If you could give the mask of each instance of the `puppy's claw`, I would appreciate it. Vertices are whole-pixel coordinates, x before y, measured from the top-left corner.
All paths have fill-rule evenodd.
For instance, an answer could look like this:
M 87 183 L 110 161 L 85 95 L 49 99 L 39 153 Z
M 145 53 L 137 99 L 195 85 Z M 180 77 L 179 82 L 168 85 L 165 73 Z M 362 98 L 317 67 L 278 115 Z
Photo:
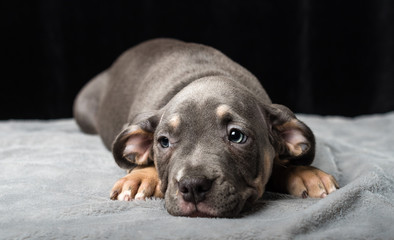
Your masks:
M 336 187 L 338 186 L 333 186 L 329 189 L 328 190 L 328 194 L 329 194 L 337 190 L 338 189 L 340 189 Z
M 122 200 L 126 201 L 130 201 L 131 199 L 130 195 L 126 194 L 124 195 L 124 199 Z
M 338 183 L 334 177 L 333 180 L 333 181 L 336 189 L 340 189 L 340 187 Z M 335 190 L 334 189 L 334 191 L 335 191 Z
M 116 190 L 112 192 L 110 196 L 110 199 L 113 200 L 117 200 L 118 194 L 119 196 L 118 190 L 117 192 Z
M 144 200 L 145 198 L 145 197 L 144 193 L 137 193 L 135 197 L 136 200 Z
M 303 199 L 308 198 L 308 194 L 307 191 L 303 191 L 302 196 L 302 198 L 305 198 Z

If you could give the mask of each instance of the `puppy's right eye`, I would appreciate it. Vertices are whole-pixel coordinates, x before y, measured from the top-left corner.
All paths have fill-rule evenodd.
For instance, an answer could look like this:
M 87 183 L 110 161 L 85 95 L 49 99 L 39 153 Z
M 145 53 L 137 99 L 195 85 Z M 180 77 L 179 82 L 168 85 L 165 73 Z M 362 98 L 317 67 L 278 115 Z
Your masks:
M 228 138 L 228 140 L 234 143 L 241 144 L 245 143 L 247 140 L 247 136 L 239 130 L 237 129 L 231 129 Z
M 162 137 L 160 138 L 159 138 L 158 142 L 159 142 L 162 148 L 168 148 L 170 145 L 169 139 L 166 137 Z

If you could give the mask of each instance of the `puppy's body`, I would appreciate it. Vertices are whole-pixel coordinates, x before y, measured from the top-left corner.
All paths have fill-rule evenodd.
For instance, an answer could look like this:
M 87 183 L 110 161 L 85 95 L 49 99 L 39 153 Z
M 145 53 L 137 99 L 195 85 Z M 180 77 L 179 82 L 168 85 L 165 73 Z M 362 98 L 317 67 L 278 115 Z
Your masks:
M 112 149 L 115 159 L 119 166 L 131 170 L 129 174 L 115 185 L 111 197 L 129 201 L 133 197 L 165 196 L 167 210 L 173 215 L 204 216 L 234 216 L 240 213 L 246 204 L 262 196 L 275 162 L 273 177 L 276 189 L 300 196 L 310 195 L 323 196 L 335 190 L 335 179 L 322 180 L 323 172 L 314 168 L 296 167 L 300 165 L 310 165 L 314 156 L 314 137 L 309 128 L 297 119 L 292 112 L 283 106 L 273 104 L 259 82 L 253 75 L 218 51 L 207 46 L 168 39 L 159 39 L 143 43 L 129 50 L 118 59 L 111 68 L 92 80 L 80 93 L 75 103 L 74 114 L 79 126 L 86 132 L 99 134 L 107 148 Z M 313 174 L 311 188 L 302 183 L 294 184 L 300 177 L 302 170 L 306 172 L 305 176 Z M 149 176 L 149 181 L 145 181 L 142 172 Z M 154 163 L 156 169 L 149 167 Z M 285 164 L 286 168 L 277 167 Z
M 119 57 L 112 67 L 98 76 L 82 90 L 76 103 L 74 115 L 78 123 L 85 132 L 100 134 L 106 147 L 110 149 L 115 138 L 126 123 L 132 123 L 135 117 L 139 114 L 163 108 L 176 94 L 195 81 L 217 76 L 225 77 L 227 84 L 244 87 L 256 98 L 267 103 L 271 102 L 268 96 L 256 78 L 248 71 L 213 48 L 198 44 L 188 43 L 170 39 L 159 39 L 146 42 L 127 51 Z M 205 90 L 209 94 L 215 95 L 216 90 L 208 86 Z M 84 97 L 88 91 L 94 93 L 89 96 L 92 100 L 87 102 Z

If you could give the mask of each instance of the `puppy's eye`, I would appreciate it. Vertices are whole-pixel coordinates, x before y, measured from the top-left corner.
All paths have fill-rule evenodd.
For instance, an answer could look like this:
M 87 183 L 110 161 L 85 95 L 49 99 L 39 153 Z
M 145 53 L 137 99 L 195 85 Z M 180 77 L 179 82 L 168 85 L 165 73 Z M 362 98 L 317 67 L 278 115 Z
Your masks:
M 166 148 L 168 148 L 170 145 L 169 139 L 166 137 L 163 137 L 159 138 L 158 142 L 160 143 L 161 147 Z
M 246 142 L 247 138 L 247 136 L 243 133 L 237 129 L 231 129 L 228 136 L 228 140 L 235 143 L 240 144 L 242 144 Z

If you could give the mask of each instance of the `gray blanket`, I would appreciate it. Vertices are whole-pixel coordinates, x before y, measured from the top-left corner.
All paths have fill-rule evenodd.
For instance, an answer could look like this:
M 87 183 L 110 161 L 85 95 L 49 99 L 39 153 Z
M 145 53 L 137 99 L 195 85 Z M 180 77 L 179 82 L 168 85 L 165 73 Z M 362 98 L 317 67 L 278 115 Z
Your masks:
M 124 175 L 124 171 L 117 167 L 110 153 L 104 148 L 99 137 L 81 133 L 73 120 L 31 121 L 0 121 L 0 238 L 7 239 L 89 238 L 136 239 L 286 239 L 290 238 L 303 239 L 394 239 L 394 112 L 382 115 L 366 116 L 353 119 L 304 115 L 299 116 L 315 131 L 317 142 L 317 155 L 314 165 L 334 175 L 339 181 L 341 189 L 323 199 L 300 199 L 273 193 L 266 193 L 253 209 L 241 218 L 229 219 L 214 219 L 174 217 L 167 213 L 162 200 L 155 200 L 123 202 L 109 200 L 110 189 L 117 179 Z

